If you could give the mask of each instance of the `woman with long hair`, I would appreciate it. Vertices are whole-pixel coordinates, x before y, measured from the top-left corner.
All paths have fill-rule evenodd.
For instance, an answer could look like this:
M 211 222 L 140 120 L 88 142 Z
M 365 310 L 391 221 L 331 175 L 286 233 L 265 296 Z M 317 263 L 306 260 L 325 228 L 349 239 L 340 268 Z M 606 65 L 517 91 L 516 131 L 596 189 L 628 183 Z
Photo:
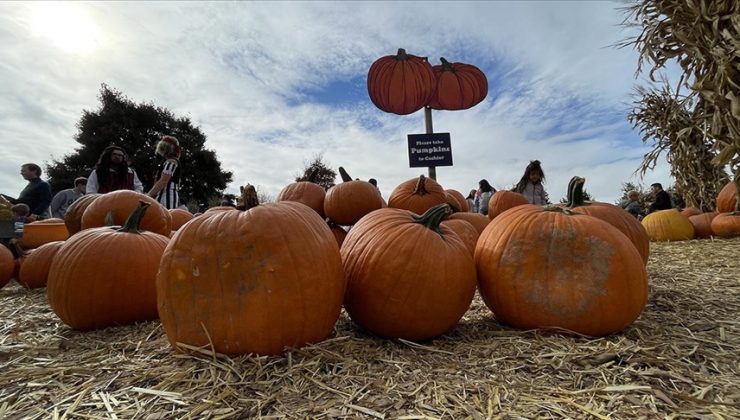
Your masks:
M 139 179 L 134 169 L 129 166 L 125 150 L 118 146 L 112 145 L 105 148 L 99 157 L 94 170 L 92 171 L 87 180 L 86 191 L 87 194 L 96 193 L 105 193 L 113 191 L 126 189 L 138 192 L 143 192 L 143 185 Z

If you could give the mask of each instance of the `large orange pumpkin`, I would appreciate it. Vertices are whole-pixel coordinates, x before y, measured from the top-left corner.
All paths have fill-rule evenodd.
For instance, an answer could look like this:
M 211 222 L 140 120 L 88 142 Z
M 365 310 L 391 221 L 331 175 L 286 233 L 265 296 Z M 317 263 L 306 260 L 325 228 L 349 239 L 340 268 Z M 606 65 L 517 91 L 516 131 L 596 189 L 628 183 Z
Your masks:
M 388 207 L 408 210 L 419 215 L 424 213 L 431 208 L 437 205 L 446 203 L 447 199 L 444 189 L 433 179 L 421 175 L 417 178 L 413 178 L 401 183 L 394 189 L 389 197 L 388 203 Z
M 335 185 L 328 190 L 324 202 L 324 214 L 332 221 L 340 225 L 347 226 L 353 225 L 361 218 L 370 212 L 384 207 L 384 203 L 381 195 L 376 187 L 367 181 L 353 180 L 349 174 L 340 166 L 339 171 L 344 182 Z
M 649 255 L 650 238 L 646 230 L 640 222 L 628 212 L 617 206 L 607 203 L 585 201 L 583 189 L 585 182 L 584 178 L 576 176 L 572 178 L 569 184 L 567 196 L 568 200 L 566 207 L 573 211 L 595 217 L 604 221 L 612 225 L 629 238 L 641 256 L 646 265 L 648 261 Z
M 81 221 L 82 229 L 105 226 L 107 217 L 111 214 L 113 225 L 122 225 L 133 211 L 137 208 L 142 201 L 150 205 L 139 225 L 141 229 L 167 236 L 171 233 L 172 219 L 169 212 L 153 198 L 147 195 L 130 190 L 117 190 L 99 196 L 88 205 L 83 214 Z
M 64 222 L 70 235 L 73 235 L 81 230 L 82 230 L 81 222 L 82 216 L 86 208 L 98 197 L 103 194 L 91 193 L 92 194 L 87 194 L 75 200 L 68 208 L 64 217 Z
M 406 115 L 417 111 L 428 104 L 434 93 L 436 86 L 436 81 L 432 67 L 425 57 L 420 57 L 409 54 L 403 49 L 399 49 L 397 54 L 381 57 L 372 64 L 368 72 L 367 83 L 368 94 L 374 105 L 383 111 L 400 115 Z
M 688 218 L 680 213 L 676 208 L 671 209 L 656 211 L 647 215 L 641 222 L 650 237 L 651 241 L 676 241 L 689 240 L 694 238 L 694 228 Z
M 450 63 L 444 58 L 440 58 L 442 64 L 433 67 L 436 83 L 435 93 L 428 104 L 432 109 L 443 110 L 461 110 L 468 109 L 478 104 L 488 95 L 488 83 L 485 74 L 478 68 L 472 65 L 463 63 Z
M 694 237 L 698 239 L 709 238 L 714 235 L 714 233 L 711 227 L 712 220 L 719 214 L 715 212 L 706 212 L 700 214 L 691 216 L 688 218 L 690 222 L 694 227 Z
M 16 281 L 21 285 L 29 289 L 33 289 L 46 287 L 51 264 L 54 257 L 64 243 L 64 241 L 54 241 L 42 245 L 37 248 L 26 256 L 24 262 L 20 267 Z
M 52 261 L 48 276 L 47 291 L 50 306 L 63 322 L 76 330 L 85 331 L 116 325 L 125 325 L 157 318 L 157 309 L 155 279 L 161 257 L 169 239 L 159 234 L 138 230 L 149 204 L 144 202 L 131 214 L 122 227 L 103 227 L 86 229 L 70 237 L 57 252 Z M 157 203 L 156 208 L 164 208 Z
M 735 183 L 731 181 L 724 186 L 720 191 L 717 197 L 716 204 L 716 210 L 718 213 L 731 212 L 736 210 L 740 211 L 740 208 L 736 208 L 738 202 L 738 198 L 737 187 Z
M 447 204 L 442 204 L 419 216 L 409 211 L 391 208 L 381 209 L 366 216 L 349 231 L 341 250 L 347 285 L 345 308 L 354 322 L 378 336 L 389 338 L 401 338 L 417 341 L 424 340 L 440 335 L 454 328 L 471 304 L 476 288 L 476 276 L 471 254 L 455 232 L 440 223 L 445 215 L 451 211 Z
M 4 287 L 14 276 L 15 264 L 15 258 L 12 252 L 4 245 L 0 244 L 0 288 Z
M 162 258 L 157 280 L 157 298 L 161 322 L 172 346 L 179 342 L 194 346 L 211 346 L 216 352 L 232 355 L 251 353 L 263 355 L 279 354 L 287 347 L 297 347 L 322 340 L 330 334 L 339 316 L 345 287 L 338 245 L 327 224 L 310 208 L 300 203 L 285 201 L 260 205 L 245 211 L 228 211 L 205 213 L 185 225 L 170 242 Z
M 628 238 L 611 225 L 599 219 L 554 206 L 545 207 L 528 204 L 513 208 L 495 218 L 481 235 L 476 248 L 475 258 L 481 295 L 498 320 L 513 327 L 524 329 L 556 327 L 592 336 L 604 336 L 620 331 L 628 326 L 640 315 L 647 301 L 647 274 L 641 257 Z
M 492 220 L 497 216 L 510 208 L 525 204 L 529 204 L 529 200 L 521 194 L 513 191 L 501 190 L 493 194 L 490 199 L 488 205 L 488 218 Z

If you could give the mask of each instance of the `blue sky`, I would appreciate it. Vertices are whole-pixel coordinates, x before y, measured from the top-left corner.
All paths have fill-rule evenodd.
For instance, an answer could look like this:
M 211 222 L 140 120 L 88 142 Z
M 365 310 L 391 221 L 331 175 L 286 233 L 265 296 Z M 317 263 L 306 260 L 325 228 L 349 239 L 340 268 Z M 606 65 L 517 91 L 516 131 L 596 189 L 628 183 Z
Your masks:
M 599 201 L 615 202 L 624 182 L 673 184 L 665 159 L 641 181 L 634 173 L 648 149 L 626 120 L 634 84 L 645 82 L 634 77 L 638 55 L 630 49 L 617 49 L 611 46 L 626 37 L 620 3 L 604 1 L 444 2 L 285 2 L 27 2 L 0 3 L 0 136 L 0 191 L 15 196 L 25 184 L 19 174 L 19 165 L 28 162 L 44 163 L 74 151 L 76 127 L 83 110 L 96 110 L 101 82 L 139 102 L 153 102 L 193 121 L 208 136 L 207 147 L 216 151 L 224 169 L 234 171 L 234 182 L 226 192 L 237 192 L 239 185 L 250 183 L 274 198 L 317 153 L 333 167 L 344 166 L 352 176 L 364 179 L 375 177 L 386 199 L 396 185 L 427 171 L 408 167 L 406 135 L 425 132 L 423 110 L 407 116 L 383 113 L 372 105 L 366 91 L 366 74 L 373 61 L 402 47 L 437 64 L 440 58 L 476 65 L 488 76 L 489 92 L 485 101 L 466 111 L 433 111 L 434 131 L 451 133 L 454 166 L 437 168 L 437 181 L 466 195 L 483 177 L 497 188 L 510 188 L 520 177 L 529 160 L 540 159 L 547 177 L 546 188 L 554 202 L 564 196 L 568 180 L 575 174 L 587 178 L 586 189 Z

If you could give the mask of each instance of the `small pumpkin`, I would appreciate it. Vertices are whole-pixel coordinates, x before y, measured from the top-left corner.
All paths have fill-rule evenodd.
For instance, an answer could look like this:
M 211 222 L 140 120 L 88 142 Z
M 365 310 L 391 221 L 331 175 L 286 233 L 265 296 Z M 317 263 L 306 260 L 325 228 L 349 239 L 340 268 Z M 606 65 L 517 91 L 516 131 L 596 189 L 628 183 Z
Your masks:
M 408 210 L 419 215 L 423 214 L 431 208 L 437 205 L 447 203 L 447 197 L 444 190 L 441 185 L 434 180 L 426 177 L 422 174 L 417 178 L 413 178 L 401 183 L 394 189 L 389 197 L 388 203 L 388 207 Z
M 463 63 L 451 63 L 442 56 L 441 64 L 433 67 L 436 83 L 436 90 L 429 103 L 430 108 L 440 110 L 462 110 L 471 108 L 484 100 L 488 92 L 488 83 L 485 74 L 475 66 Z
M 711 220 L 711 230 L 718 236 L 726 238 L 740 236 L 740 212 L 728 212 L 726 213 L 720 213 Z
M 691 216 L 688 218 L 694 227 L 694 237 L 698 239 L 711 238 L 714 234 L 711 225 L 712 221 L 719 213 L 713 212 L 706 212 L 700 214 Z
M 276 199 L 277 202 L 286 201 L 295 201 L 306 205 L 315 211 L 323 218 L 325 217 L 324 210 L 324 202 L 326 194 L 324 188 L 314 182 L 319 171 L 315 168 L 311 173 L 306 181 L 298 181 L 290 184 L 283 188 Z
M 168 210 L 170 214 L 172 221 L 171 229 L 174 231 L 178 230 L 180 227 L 192 219 L 195 216 L 187 210 L 178 208 L 173 209 Z
M 529 204 L 529 200 L 521 194 L 513 191 L 505 190 L 501 190 L 493 194 L 490 199 L 488 205 L 488 218 L 492 220 L 493 219 L 500 214 L 509 209 L 520 205 Z
M 85 194 L 77 199 L 68 207 L 64 217 L 64 222 L 70 235 L 73 235 L 81 230 L 82 230 L 81 221 L 84 210 L 98 197 L 103 194 L 92 193 L 90 194 Z
M 448 215 L 448 219 L 457 219 L 464 220 L 470 223 L 476 230 L 480 235 L 490 222 L 490 220 L 487 216 L 478 213 L 464 212 L 459 212 Z
M 51 308 L 63 322 L 75 330 L 84 331 L 156 319 L 157 313 L 155 278 L 162 255 L 169 239 L 157 233 L 140 230 L 140 225 L 150 204 L 142 201 L 121 227 L 102 227 L 85 229 L 69 238 L 59 249 L 50 266 L 47 287 L 47 294 Z M 164 208 L 157 203 L 155 208 Z
M 694 207 L 688 207 L 681 210 L 680 211 L 681 214 L 688 218 L 689 218 L 696 215 L 702 214 L 701 210 L 698 209 Z
M 382 197 L 375 186 L 366 181 L 357 180 L 353 180 L 343 167 L 339 167 L 339 171 L 342 178 L 343 182 L 335 185 L 328 190 L 324 202 L 324 214 L 332 221 L 339 225 L 348 226 L 355 224 L 360 218 L 373 211 L 384 207 L 384 203 Z
M 694 226 L 689 222 L 688 218 L 681 214 L 677 209 L 673 209 L 661 210 L 648 214 L 641 222 L 648 234 L 651 241 L 676 241 L 689 240 L 694 238 Z
M 453 219 L 447 218 L 441 222 L 441 226 L 447 226 L 459 236 L 470 252 L 472 257 L 474 253 L 477 241 L 479 237 L 479 233 L 471 223 L 462 219 Z
M 4 287 L 14 276 L 15 266 L 15 258 L 13 254 L 7 247 L 0 243 L 0 288 Z
M 723 213 L 736 211 L 740 211 L 740 197 L 738 193 L 738 186 L 734 182 L 730 181 L 720 190 L 716 200 L 716 211 L 719 213 Z
M 455 327 L 472 302 L 476 287 L 476 276 L 471 253 L 454 231 L 440 223 L 451 210 L 447 204 L 440 204 L 419 216 L 407 210 L 388 208 L 371 213 L 356 224 L 348 234 L 341 251 L 347 285 L 345 307 L 352 320 L 361 327 L 381 337 L 400 338 L 417 341 L 429 339 L 444 333 Z
M 560 328 L 591 336 L 605 336 L 622 330 L 631 324 L 642 312 L 647 301 L 647 273 L 641 257 L 629 239 L 610 224 L 596 218 L 556 206 L 541 206 L 528 204 L 513 208 L 495 218 L 481 235 L 476 246 L 475 257 L 481 296 L 498 321 L 520 329 L 545 328 Z
M 413 113 L 427 105 L 434 94 L 436 87 L 436 81 L 433 69 L 425 57 L 415 56 L 407 53 L 404 49 L 400 48 L 396 55 L 390 55 L 379 58 L 370 67 L 367 78 L 367 87 L 369 96 L 374 105 L 383 111 L 400 115 L 405 115 Z
M 447 194 L 448 200 L 447 198 L 448 203 L 452 206 L 450 198 L 451 196 L 455 200 L 453 208 L 453 211 L 466 212 L 470 211 L 468 203 L 463 194 L 456 190 L 452 189 L 446 189 L 445 192 Z
M 30 223 L 24 225 L 23 234 L 19 240 L 19 244 L 25 249 L 33 249 L 50 242 L 66 240 L 70 236 L 65 223 L 60 219 L 56 219 L 57 221 L 47 222 L 49 221 L 38 221 Z
M 34 289 L 46 287 L 47 283 L 50 266 L 54 257 L 64 243 L 64 241 L 54 241 L 42 245 L 37 248 L 26 256 L 24 263 L 20 265 L 18 275 L 16 279 L 19 284 L 29 289 Z

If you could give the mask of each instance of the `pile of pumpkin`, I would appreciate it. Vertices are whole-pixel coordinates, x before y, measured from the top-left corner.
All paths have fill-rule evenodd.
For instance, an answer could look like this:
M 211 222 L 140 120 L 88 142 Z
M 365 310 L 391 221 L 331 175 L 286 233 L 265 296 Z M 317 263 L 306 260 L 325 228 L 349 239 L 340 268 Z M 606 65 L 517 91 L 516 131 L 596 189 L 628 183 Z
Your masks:
M 149 197 L 130 191 L 85 196 L 72 205 L 61 223 L 70 233 L 69 239 L 44 243 L 16 261 L 16 280 L 28 287 L 46 287 L 50 306 L 62 321 L 74 329 L 83 331 L 159 318 L 174 349 L 181 344 L 208 348 L 223 354 L 279 354 L 287 347 L 298 347 L 325 339 L 331 333 L 343 307 L 358 327 L 380 337 L 422 341 L 453 330 L 470 306 L 477 288 L 498 321 L 516 328 L 556 328 L 599 337 L 623 330 L 639 316 L 646 304 L 649 238 L 643 226 L 623 209 L 609 204 L 583 202 L 583 178 L 572 178 L 567 205 L 546 207 L 531 205 L 520 194 L 501 190 L 491 197 L 488 216 L 467 212 L 467 203 L 460 192 L 446 189 L 423 175 L 396 186 L 386 203 L 372 183 L 353 179 L 341 168 L 343 181 L 327 191 L 312 182 L 296 182 L 283 188 L 276 203 L 258 204 L 253 186 L 244 187 L 241 208 L 215 207 L 196 217 L 182 210 L 166 211 Z M 6 281 L 13 275 L 13 258 L 0 252 L 0 277 Z M 34 236 L 25 234 L 20 244 L 30 248 Z
M 740 212 L 736 211 L 736 187 L 733 182 L 729 182 L 722 189 L 716 198 L 716 212 L 702 212 L 698 209 L 689 207 L 681 210 L 672 209 L 653 212 L 645 217 L 642 221 L 650 236 L 651 240 L 660 241 L 676 241 L 709 238 L 715 236 L 726 238 L 740 236 Z

